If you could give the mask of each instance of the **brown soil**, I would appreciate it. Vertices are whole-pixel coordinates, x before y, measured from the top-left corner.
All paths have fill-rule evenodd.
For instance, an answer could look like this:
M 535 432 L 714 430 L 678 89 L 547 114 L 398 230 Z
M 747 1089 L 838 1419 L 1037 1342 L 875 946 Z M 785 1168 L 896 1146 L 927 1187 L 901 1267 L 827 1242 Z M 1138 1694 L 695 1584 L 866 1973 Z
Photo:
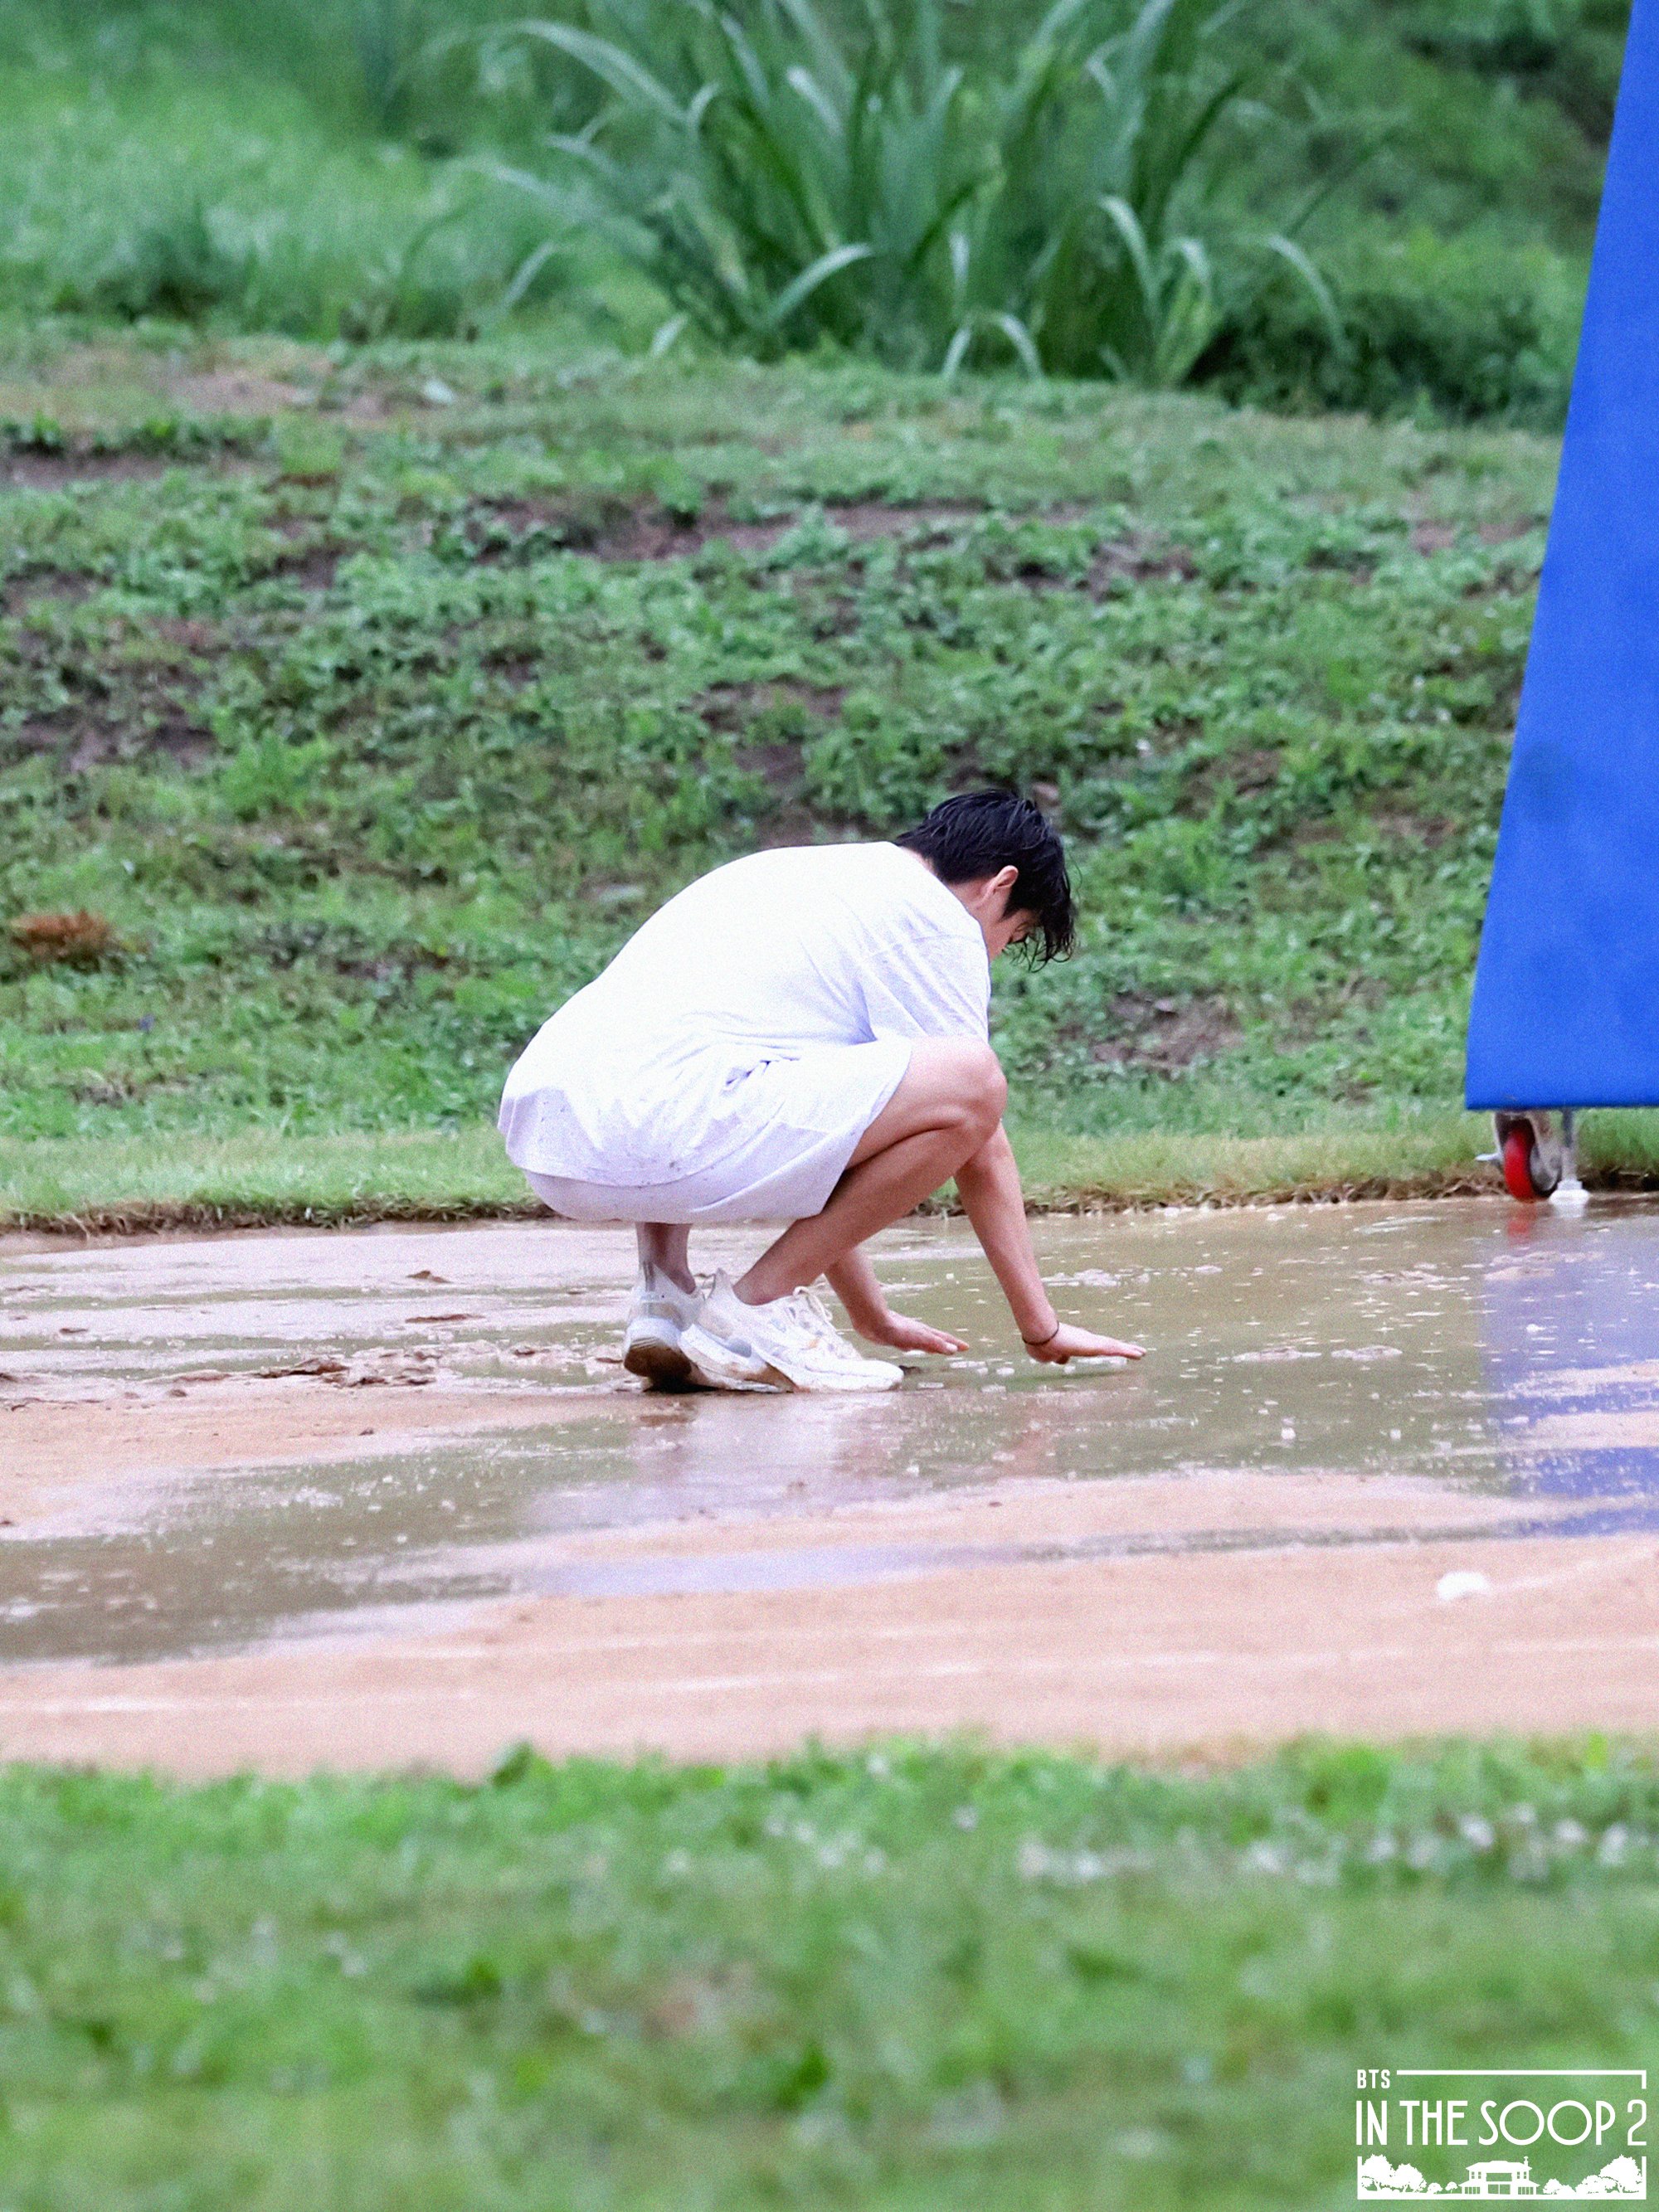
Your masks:
M 1186 778 L 1182 794 L 1182 811 L 1188 815 L 1206 816 L 1223 793 L 1251 798 L 1272 788 L 1278 781 L 1281 767 L 1281 755 L 1269 748 L 1246 748 L 1206 763 Z
M 266 572 L 269 575 L 284 580 L 308 592 L 325 592 L 332 586 L 340 563 L 356 549 L 348 544 L 329 543 L 305 548 L 280 556 Z
M 738 1759 L 789 1753 L 807 1735 L 830 1743 L 969 1728 L 1004 1743 L 1077 1744 L 1124 1753 L 1233 1753 L 1311 1731 L 1387 1739 L 1446 1734 L 1659 1728 L 1659 1679 L 1650 1662 L 1659 1624 L 1659 1547 L 1650 1539 L 1488 1543 L 1473 1533 L 1448 1540 L 1343 1548 L 1285 1542 L 1194 1558 L 1168 1554 L 946 1567 L 865 1586 L 724 1595 L 520 1600 L 484 1607 L 447 1631 L 127 1668 L 43 1667 L 0 1675 L 0 1750 L 5 1756 L 155 1766 L 184 1774 L 428 1764 L 481 1774 L 515 1741 L 551 1754 L 661 1751 L 677 1758 Z M 1435 1595 L 1440 1577 L 1452 1569 L 1486 1573 L 1491 1594 L 1449 1604 Z
M 771 803 L 764 821 L 763 842 L 774 847 L 815 841 L 828 830 L 833 835 L 839 825 L 808 801 L 804 754 L 805 738 L 812 725 L 836 720 L 845 696 L 845 687 L 813 685 L 799 680 L 785 679 L 769 683 L 721 684 L 711 687 L 696 705 L 711 730 L 739 737 L 732 756 L 737 768 L 761 778 Z
M 1109 1012 L 1118 1034 L 1095 1045 L 1090 1056 L 1100 1064 L 1174 1075 L 1223 1054 L 1238 1043 L 1243 1031 L 1223 1003 L 1211 999 L 1152 1000 L 1140 994 L 1121 994 L 1111 1001 Z
M 465 527 L 477 559 L 485 562 L 531 558 L 552 544 L 609 562 L 650 562 L 692 556 L 718 540 L 748 556 L 769 553 L 801 519 L 800 510 L 762 520 L 735 520 L 720 501 L 712 501 L 694 518 L 604 496 L 579 500 L 511 498 L 480 502 Z M 860 501 L 825 506 L 826 520 L 856 545 L 902 538 L 919 548 L 946 542 L 987 510 L 974 501 Z M 1197 572 L 1189 551 L 1158 537 L 1139 535 L 1100 544 L 1081 582 L 1035 561 L 1018 569 L 1018 575 L 1036 588 L 1083 588 L 1098 599 L 1124 585 L 1158 578 L 1189 578 Z M 1043 510 L 1036 519 L 1050 521 L 1075 520 L 1080 510 L 1068 506 Z
M 1410 535 L 1410 541 L 1413 550 L 1421 555 L 1430 555 L 1448 550 L 1458 541 L 1459 531 L 1456 526 L 1424 521 L 1413 526 Z
M 846 687 L 815 685 L 794 678 L 766 682 L 724 682 L 710 686 L 696 705 L 711 728 L 727 732 L 744 730 L 757 714 L 771 710 L 799 708 L 807 716 L 831 720 L 840 714 Z
M 52 570 L 34 570 L 13 579 L 0 590 L 0 614 L 13 618 L 25 614 L 30 608 L 46 605 L 71 605 L 80 603 L 95 588 L 94 580 L 83 574 Z
M 833 504 L 825 508 L 828 519 L 836 528 L 857 542 L 875 542 L 894 536 L 914 536 L 922 544 L 944 540 L 985 511 L 977 501 L 944 501 L 888 503 L 869 501 Z
M 23 489 L 52 489 L 68 482 L 94 479 L 108 483 L 155 478 L 178 464 L 167 457 L 125 451 L 104 451 L 70 446 L 50 451 L 0 453 L 0 484 Z
M 197 767 L 211 756 L 215 743 L 211 732 L 192 719 L 185 705 L 159 692 L 136 718 L 129 714 L 105 714 L 90 708 L 66 709 L 23 721 L 13 739 L 24 752 L 55 755 L 65 774 L 80 775 L 116 761 L 160 752 L 181 767 Z
M 488 501 L 476 507 L 465 529 L 477 560 L 486 562 L 538 556 L 550 548 L 562 547 L 609 562 L 651 562 L 686 557 L 698 552 L 713 539 L 720 538 L 742 553 L 768 551 L 792 525 L 793 517 L 762 521 L 735 521 L 718 504 L 708 507 L 696 519 L 678 517 L 653 505 L 632 505 L 622 500 L 598 495 L 577 500 L 520 498 Z
M 1406 811 L 1381 810 L 1368 816 L 1364 834 L 1367 836 L 1391 839 L 1434 849 L 1466 833 L 1467 825 L 1444 817 L 1427 816 Z
M 1489 522 L 1480 525 L 1477 534 L 1481 543 L 1487 545 L 1497 545 L 1512 542 L 1532 534 L 1544 526 L 1547 517 L 1538 516 L 1501 522 Z
M 1091 562 L 1087 585 L 1093 597 L 1104 597 L 1118 586 L 1158 579 L 1192 580 L 1199 571 L 1188 550 L 1152 537 L 1137 536 L 1101 546 Z

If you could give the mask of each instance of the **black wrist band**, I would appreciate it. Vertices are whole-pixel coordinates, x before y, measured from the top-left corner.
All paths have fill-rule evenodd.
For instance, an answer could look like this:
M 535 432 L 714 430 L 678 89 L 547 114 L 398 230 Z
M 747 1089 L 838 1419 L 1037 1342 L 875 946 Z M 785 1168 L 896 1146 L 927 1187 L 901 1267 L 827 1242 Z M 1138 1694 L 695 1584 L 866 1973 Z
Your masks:
M 1029 1349 L 1034 1350 L 1041 1348 L 1052 1341 L 1060 1332 L 1064 1324 L 1057 1320 L 1054 1328 L 1042 1338 L 1036 1340 L 1031 1340 L 1022 1335 L 1022 1343 Z

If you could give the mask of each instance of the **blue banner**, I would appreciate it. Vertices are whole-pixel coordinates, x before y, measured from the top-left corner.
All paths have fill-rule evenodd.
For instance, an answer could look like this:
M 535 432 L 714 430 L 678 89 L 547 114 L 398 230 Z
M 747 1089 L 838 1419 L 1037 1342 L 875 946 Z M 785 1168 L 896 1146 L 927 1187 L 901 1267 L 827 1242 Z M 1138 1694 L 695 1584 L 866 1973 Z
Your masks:
M 1479 1108 L 1659 1104 L 1659 0 L 1635 0 L 1559 482 L 1475 982 L 1468 1048 L 1467 1103 Z

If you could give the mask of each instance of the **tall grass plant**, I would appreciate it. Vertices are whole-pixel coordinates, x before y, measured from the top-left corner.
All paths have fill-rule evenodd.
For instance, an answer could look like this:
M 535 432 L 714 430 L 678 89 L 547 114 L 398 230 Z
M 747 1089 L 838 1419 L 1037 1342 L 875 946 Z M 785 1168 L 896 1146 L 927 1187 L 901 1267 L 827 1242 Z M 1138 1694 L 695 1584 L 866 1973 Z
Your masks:
M 943 0 L 871 0 L 835 15 L 807 0 L 758 0 L 739 14 L 707 0 L 590 0 L 585 23 L 549 19 L 521 27 L 513 41 L 550 48 L 596 79 L 606 101 L 589 127 L 550 137 L 560 169 L 551 179 L 502 170 L 565 222 L 595 212 L 619 250 L 652 276 L 687 323 L 763 357 L 829 342 L 905 366 L 954 369 L 968 360 L 1012 356 L 1028 369 L 1179 384 L 1229 318 L 1277 276 L 1287 277 L 1335 327 L 1329 298 L 1309 258 L 1283 231 L 1258 236 L 1218 210 L 1214 151 L 1224 125 L 1233 139 L 1282 128 L 1228 56 L 1229 0 L 1059 0 L 1023 39 L 957 56 Z

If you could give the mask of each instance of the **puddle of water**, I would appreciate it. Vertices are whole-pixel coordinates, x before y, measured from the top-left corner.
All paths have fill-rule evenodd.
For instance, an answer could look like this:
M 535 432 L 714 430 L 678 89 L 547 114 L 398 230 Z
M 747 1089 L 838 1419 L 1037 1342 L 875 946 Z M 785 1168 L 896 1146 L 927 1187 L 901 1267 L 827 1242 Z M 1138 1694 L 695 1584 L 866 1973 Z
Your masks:
M 15 1662 L 76 1656 L 130 1660 L 239 1646 L 509 1593 L 805 1588 L 995 1559 L 1080 1555 L 1088 1547 L 878 1545 L 749 1549 L 571 1563 L 571 1538 L 736 1515 L 775 1519 L 870 1501 L 935 1497 L 1030 1476 L 1087 1482 L 1195 1469 L 1419 1477 L 1515 1503 L 1492 1533 L 1608 1534 L 1659 1527 L 1659 1212 L 1616 1205 L 1573 1221 L 1484 1203 L 1052 1220 L 1036 1224 L 1043 1263 L 1063 1311 L 1152 1347 L 1138 1370 L 1038 1370 L 1011 1351 L 1012 1331 L 975 1247 L 957 1224 L 914 1224 L 881 1241 L 878 1257 L 896 1304 L 975 1342 L 969 1358 L 920 1370 L 902 1392 L 874 1399 L 643 1397 L 611 1364 L 629 1245 L 615 1233 L 540 1225 L 209 1240 L 65 1251 L 0 1249 L 0 1394 L 80 1397 L 210 1373 L 234 1377 L 331 1359 L 408 1382 L 422 1374 L 482 1395 L 580 1387 L 592 1403 L 546 1425 L 417 1442 L 372 1460 L 296 1456 L 294 1464 L 128 1479 L 57 1520 L 0 1535 L 0 1653 Z M 1233 1534 L 1147 1528 L 1111 1540 L 1121 1550 L 1234 1542 Z M 724 1262 L 745 1240 L 709 1237 L 699 1261 Z M 1397 1536 L 1395 1508 L 1380 1503 L 1371 1536 Z

